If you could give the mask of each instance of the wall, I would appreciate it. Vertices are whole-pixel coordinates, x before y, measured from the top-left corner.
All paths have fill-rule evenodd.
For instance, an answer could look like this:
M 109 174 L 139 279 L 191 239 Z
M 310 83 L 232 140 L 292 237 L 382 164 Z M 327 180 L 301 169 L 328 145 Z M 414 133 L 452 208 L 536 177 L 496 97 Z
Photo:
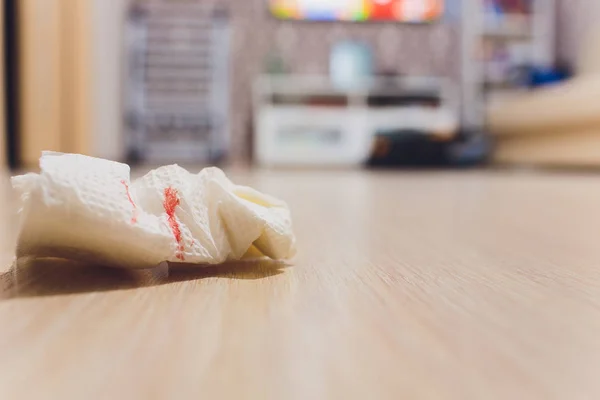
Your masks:
M 93 109 L 89 100 L 91 94 L 90 83 L 93 78 L 90 74 L 89 17 L 89 2 L 76 0 L 20 0 L 19 5 L 19 40 L 20 128 L 20 160 L 24 165 L 36 166 L 42 150 L 84 153 L 89 153 L 90 117 Z
M 600 16 L 600 1 L 596 0 L 557 0 L 557 51 L 558 59 L 572 66 L 577 68 L 581 58 L 580 53 L 584 46 L 587 46 L 586 40 L 593 28 L 597 27 Z
M 108 158 L 122 159 L 121 116 L 121 57 L 123 49 L 122 30 L 125 10 L 128 4 L 126 0 L 21 0 L 19 5 L 21 74 L 20 80 L 21 100 L 21 162 L 26 165 L 36 165 L 42 150 L 85 153 Z
M 122 57 L 124 49 L 124 44 L 122 38 L 126 11 L 129 3 L 123 0 L 92 0 L 92 48 L 93 92 L 91 101 L 93 105 L 92 124 L 92 140 L 93 154 L 100 157 L 118 160 L 123 160 L 125 156 L 123 147 L 122 128 Z
M 42 150 L 61 150 L 62 139 L 61 118 L 64 110 L 61 106 L 61 44 L 60 13 L 59 0 L 22 0 L 19 5 L 19 53 L 20 127 L 20 161 L 28 165 L 36 165 Z

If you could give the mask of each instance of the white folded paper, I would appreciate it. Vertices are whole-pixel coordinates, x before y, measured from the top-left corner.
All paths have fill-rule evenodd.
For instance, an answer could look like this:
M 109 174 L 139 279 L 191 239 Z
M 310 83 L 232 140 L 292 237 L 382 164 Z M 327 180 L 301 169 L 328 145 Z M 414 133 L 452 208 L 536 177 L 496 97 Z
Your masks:
M 44 152 L 40 160 L 41 174 L 28 174 L 12 178 L 13 188 L 19 193 L 21 221 L 17 247 L 17 257 L 59 257 L 124 268 L 149 268 L 166 261 L 188 265 L 222 263 L 226 261 L 265 256 L 274 259 L 285 259 L 293 256 L 295 245 L 289 209 L 284 202 L 248 187 L 235 185 L 217 168 L 206 168 L 195 175 L 176 165 L 161 167 L 132 182 L 128 165 L 111 161 L 75 154 Z

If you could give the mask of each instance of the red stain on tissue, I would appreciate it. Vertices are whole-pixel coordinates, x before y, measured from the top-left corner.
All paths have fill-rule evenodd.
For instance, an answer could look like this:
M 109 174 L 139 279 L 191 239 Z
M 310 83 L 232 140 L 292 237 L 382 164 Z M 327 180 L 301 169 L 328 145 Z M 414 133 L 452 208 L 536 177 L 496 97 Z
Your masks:
M 178 205 L 180 205 L 180 201 L 177 190 L 171 187 L 164 188 L 164 199 L 163 206 L 168 218 L 168 222 L 171 229 L 174 237 L 178 245 L 177 250 L 176 258 L 180 260 L 184 260 L 183 252 L 184 248 L 182 241 L 182 236 L 180 227 L 175 215 L 175 210 Z
M 129 186 L 125 180 L 121 180 L 121 185 L 122 183 L 125 188 L 127 197 L 133 208 L 133 214 L 131 219 L 131 223 L 134 224 L 137 222 L 137 207 L 132 198 L 130 193 Z

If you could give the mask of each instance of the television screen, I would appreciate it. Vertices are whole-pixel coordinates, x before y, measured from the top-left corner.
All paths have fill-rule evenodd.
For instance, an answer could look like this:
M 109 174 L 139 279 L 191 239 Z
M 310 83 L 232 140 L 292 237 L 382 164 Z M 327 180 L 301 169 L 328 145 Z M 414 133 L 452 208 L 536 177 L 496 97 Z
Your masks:
M 280 19 L 327 21 L 391 21 L 416 23 L 433 21 L 441 17 L 444 7 L 444 0 L 269 0 L 270 12 Z

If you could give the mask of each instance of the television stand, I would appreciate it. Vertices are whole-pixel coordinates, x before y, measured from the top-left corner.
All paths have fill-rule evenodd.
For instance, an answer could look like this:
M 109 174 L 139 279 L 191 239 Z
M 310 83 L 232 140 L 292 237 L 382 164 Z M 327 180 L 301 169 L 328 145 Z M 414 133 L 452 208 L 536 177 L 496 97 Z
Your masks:
M 254 87 L 254 158 L 257 163 L 264 166 L 289 165 L 324 165 L 339 166 L 358 165 L 366 161 L 370 153 L 373 138 L 377 132 L 404 129 L 425 134 L 451 135 L 458 131 L 458 103 L 455 91 L 449 82 L 441 78 L 376 77 L 350 88 L 335 87 L 327 76 L 263 75 L 256 80 Z

